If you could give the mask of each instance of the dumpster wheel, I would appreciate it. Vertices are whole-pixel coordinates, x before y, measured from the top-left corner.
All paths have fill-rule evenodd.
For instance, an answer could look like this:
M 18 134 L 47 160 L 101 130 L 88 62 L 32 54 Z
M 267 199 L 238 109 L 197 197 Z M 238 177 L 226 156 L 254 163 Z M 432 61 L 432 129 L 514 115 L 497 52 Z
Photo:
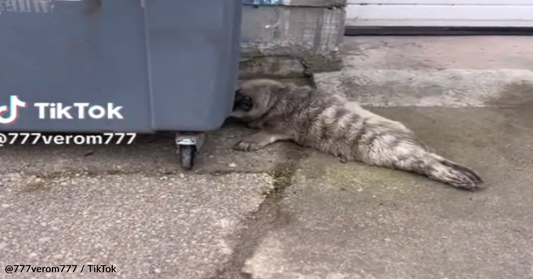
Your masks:
M 179 151 L 178 151 L 180 163 L 182 168 L 186 170 L 191 170 L 194 166 L 194 161 L 196 154 L 196 146 L 192 145 L 182 145 L 180 146 L 179 147 Z
M 190 132 L 186 133 L 177 133 L 175 140 L 178 150 L 177 155 L 178 153 L 180 163 L 182 168 L 186 170 L 190 170 L 194 167 L 195 159 L 197 153 L 200 149 L 203 144 L 205 135 L 204 133 L 193 133 Z

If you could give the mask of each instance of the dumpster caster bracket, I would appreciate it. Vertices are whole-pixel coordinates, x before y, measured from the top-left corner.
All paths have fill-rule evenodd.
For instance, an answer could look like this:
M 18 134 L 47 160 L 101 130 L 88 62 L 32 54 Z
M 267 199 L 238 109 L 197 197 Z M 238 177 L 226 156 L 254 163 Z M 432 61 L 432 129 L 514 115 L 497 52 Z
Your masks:
M 200 148 L 203 142 L 204 138 L 204 134 L 199 133 L 195 134 L 189 133 L 177 133 L 176 136 L 176 144 L 178 148 L 177 154 L 178 154 L 180 162 L 182 168 L 186 170 L 190 170 L 194 167 L 195 159 L 196 155 Z

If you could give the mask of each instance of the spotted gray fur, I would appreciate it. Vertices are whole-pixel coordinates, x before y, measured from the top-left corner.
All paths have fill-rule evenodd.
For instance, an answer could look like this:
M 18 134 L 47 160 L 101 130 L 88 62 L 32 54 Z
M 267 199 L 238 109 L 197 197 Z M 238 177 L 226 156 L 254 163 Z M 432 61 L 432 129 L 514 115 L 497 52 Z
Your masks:
M 436 154 L 402 123 L 385 118 L 362 108 L 358 103 L 349 101 L 343 97 L 306 86 L 297 86 L 293 84 L 283 84 L 274 80 L 258 79 L 243 82 L 236 92 L 232 117 L 245 123 L 248 127 L 260 130 L 235 144 L 234 149 L 242 151 L 255 151 L 278 141 L 287 140 L 293 141 L 303 146 L 314 148 L 337 157 L 341 162 L 356 161 L 370 165 L 391 168 L 416 173 L 455 187 L 472 190 L 477 189 L 483 181 L 474 170 L 451 161 Z

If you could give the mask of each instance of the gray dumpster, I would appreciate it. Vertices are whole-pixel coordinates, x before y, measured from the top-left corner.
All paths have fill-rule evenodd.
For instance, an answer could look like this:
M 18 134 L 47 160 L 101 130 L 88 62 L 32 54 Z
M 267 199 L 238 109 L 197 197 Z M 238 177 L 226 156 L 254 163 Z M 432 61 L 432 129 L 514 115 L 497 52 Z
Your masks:
M 203 133 L 220 128 L 231 111 L 238 72 L 242 0 L 0 0 L 0 103 L 2 107 L 0 131 L 69 132 L 91 133 L 110 132 L 127 132 L 150 133 L 161 131 L 177 132 L 176 140 L 183 167 L 192 168 L 194 156 L 201 143 Z

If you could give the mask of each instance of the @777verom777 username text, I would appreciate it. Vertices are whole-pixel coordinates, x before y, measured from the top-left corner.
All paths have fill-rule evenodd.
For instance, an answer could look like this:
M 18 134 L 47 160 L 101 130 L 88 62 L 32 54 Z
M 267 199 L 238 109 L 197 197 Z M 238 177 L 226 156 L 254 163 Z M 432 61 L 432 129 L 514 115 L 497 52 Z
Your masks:
M 34 145 L 40 143 L 58 145 L 67 145 L 71 144 L 78 145 L 91 145 L 128 144 L 132 144 L 138 134 L 134 133 L 108 133 L 84 135 L 44 135 L 41 133 L 0 133 L 0 146 L 9 145 L 17 145 L 15 144 L 23 145 L 27 144 Z

